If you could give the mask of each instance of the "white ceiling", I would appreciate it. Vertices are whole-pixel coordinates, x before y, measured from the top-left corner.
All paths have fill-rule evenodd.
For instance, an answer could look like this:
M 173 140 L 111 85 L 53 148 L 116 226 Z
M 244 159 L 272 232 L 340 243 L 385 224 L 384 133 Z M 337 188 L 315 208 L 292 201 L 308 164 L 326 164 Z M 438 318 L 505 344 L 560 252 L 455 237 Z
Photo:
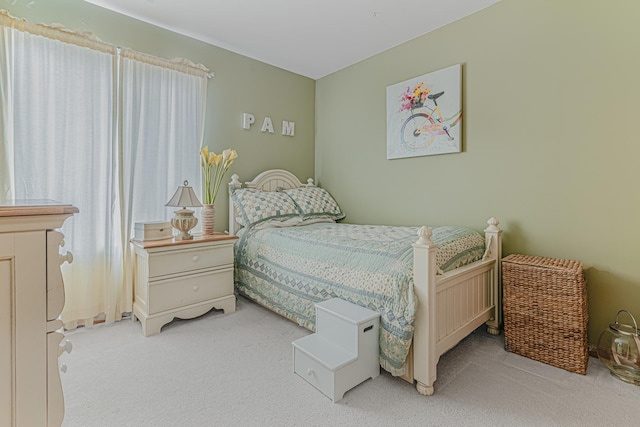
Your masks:
M 84 0 L 103 7 L 275 66 L 314 79 L 320 78 L 492 5 L 500 0 L 180 0 Z

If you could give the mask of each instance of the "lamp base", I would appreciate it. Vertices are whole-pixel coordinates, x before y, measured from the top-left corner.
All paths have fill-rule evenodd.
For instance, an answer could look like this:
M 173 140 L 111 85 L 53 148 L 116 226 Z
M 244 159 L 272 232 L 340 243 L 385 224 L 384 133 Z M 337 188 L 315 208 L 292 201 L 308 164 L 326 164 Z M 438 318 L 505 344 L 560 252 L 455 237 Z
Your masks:
M 192 240 L 193 236 L 188 232 L 192 229 L 198 224 L 198 219 L 193 216 L 194 211 L 184 208 L 175 211 L 175 216 L 171 219 L 171 223 L 173 227 L 181 233 L 175 237 L 178 240 Z

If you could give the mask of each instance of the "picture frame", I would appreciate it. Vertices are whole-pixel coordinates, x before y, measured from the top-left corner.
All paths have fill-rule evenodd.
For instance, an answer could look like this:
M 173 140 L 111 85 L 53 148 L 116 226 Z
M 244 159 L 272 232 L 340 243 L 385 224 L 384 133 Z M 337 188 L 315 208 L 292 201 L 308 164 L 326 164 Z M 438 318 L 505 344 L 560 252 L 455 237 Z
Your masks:
M 452 66 L 422 75 L 387 87 L 386 92 L 387 126 L 387 159 L 393 159 L 462 152 L 462 67 L 460 63 Z

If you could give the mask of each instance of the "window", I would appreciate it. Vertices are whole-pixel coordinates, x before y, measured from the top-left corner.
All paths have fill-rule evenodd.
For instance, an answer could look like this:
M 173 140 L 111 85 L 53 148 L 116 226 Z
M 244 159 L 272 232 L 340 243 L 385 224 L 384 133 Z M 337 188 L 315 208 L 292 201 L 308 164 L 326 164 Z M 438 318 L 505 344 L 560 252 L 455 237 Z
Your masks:
M 66 301 L 62 319 L 69 328 L 82 324 L 91 324 L 96 316 L 103 315 L 107 321 L 119 320 L 123 312 L 131 311 L 132 291 L 129 240 L 136 222 L 169 219 L 173 213 L 163 206 L 185 179 L 199 189 L 199 152 L 202 140 L 206 107 L 207 75 L 205 71 L 92 41 L 78 35 L 38 25 L 15 26 L 6 24 L 11 18 L 3 11 L 0 39 L 0 95 L 2 102 L 0 118 L 0 187 L 5 198 L 24 199 L 51 199 L 76 205 L 81 212 L 64 224 L 65 248 L 74 252 L 74 263 L 62 267 L 65 281 Z

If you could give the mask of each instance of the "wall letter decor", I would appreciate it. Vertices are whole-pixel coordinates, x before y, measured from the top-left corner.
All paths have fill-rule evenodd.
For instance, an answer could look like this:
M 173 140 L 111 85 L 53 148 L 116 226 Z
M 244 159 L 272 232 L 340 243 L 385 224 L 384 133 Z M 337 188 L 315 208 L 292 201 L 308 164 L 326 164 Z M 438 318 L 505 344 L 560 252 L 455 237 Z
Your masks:
M 294 137 L 295 133 L 295 122 L 283 120 L 282 123 L 282 135 Z M 251 113 L 243 113 L 242 122 L 243 128 L 248 130 L 252 127 L 250 126 L 255 123 L 255 116 Z M 264 117 L 263 123 L 261 127 L 261 132 L 268 132 L 274 134 L 274 129 L 271 117 Z
M 295 123 L 293 122 L 286 121 L 282 121 L 282 135 L 290 136 L 294 136 L 295 132 Z
M 255 121 L 255 116 L 254 118 L 253 114 L 247 113 L 243 113 L 243 128 L 246 129 L 250 129 L 250 127 Z
M 263 132 L 267 131 L 270 133 L 274 133 L 274 130 L 271 118 L 269 117 L 265 117 L 261 130 Z

